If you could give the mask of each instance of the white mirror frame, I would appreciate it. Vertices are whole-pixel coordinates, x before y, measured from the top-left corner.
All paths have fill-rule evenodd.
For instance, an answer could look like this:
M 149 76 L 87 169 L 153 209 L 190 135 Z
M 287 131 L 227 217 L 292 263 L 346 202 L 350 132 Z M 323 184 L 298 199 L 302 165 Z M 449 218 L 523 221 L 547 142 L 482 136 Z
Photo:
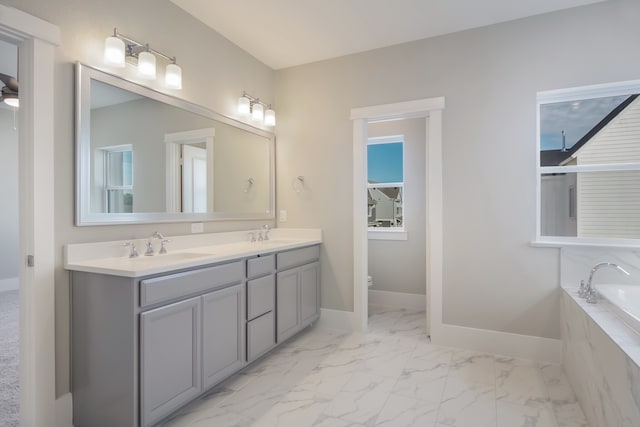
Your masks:
M 536 149 L 535 153 L 536 171 L 536 236 L 531 245 L 541 247 L 590 246 L 598 246 L 630 248 L 640 248 L 640 239 L 571 237 L 561 236 L 541 236 L 541 176 L 546 173 L 566 173 L 626 170 L 640 170 L 640 164 L 617 164 L 557 166 L 548 166 L 544 167 L 540 165 L 540 111 L 541 105 L 555 103 L 624 95 L 628 95 L 632 93 L 640 93 L 640 80 L 636 80 L 570 88 L 538 92 L 536 110 Z
M 76 63 L 76 170 L 75 225 L 80 226 L 144 223 L 179 222 L 196 222 L 222 220 L 273 220 L 275 216 L 275 138 L 274 134 L 222 115 L 206 108 L 134 83 L 119 77 L 80 63 Z M 266 138 L 269 142 L 270 181 L 269 210 L 264 213 L 242 213 L 214 212 L 200 213 L 164 212 L 142 213 L 92 213 L 90 209 L 90 127 L 91 79 L 106 83 L 155 100 L 246 131 Z M 159 145 L 159 149 L 166 149 Z

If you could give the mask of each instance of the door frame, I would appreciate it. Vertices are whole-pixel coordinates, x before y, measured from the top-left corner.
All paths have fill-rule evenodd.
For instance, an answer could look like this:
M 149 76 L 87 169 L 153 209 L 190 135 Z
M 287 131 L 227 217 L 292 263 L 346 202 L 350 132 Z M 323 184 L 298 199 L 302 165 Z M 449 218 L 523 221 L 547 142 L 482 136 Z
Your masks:
M 426 257 L 425 264 L 427 281 L 426 286 L 426 316 L 427 332 L 433 342 L 437 341 L 442 328 L 443 241 L 442 185 L 442 116 L 445 105 L 444 96 L 397 103 L 355 108 L 351 109 L 351 119 L 353 123 L 353 235 L 354 269 L 353 281 L 354 297 L 354 313 L 358 330 L 366 331 L 368 323 L 368 298 L 367 275 L 368 268 L 367 203 L 366 148 L 368 139 L 367 124 L 376 121 L 426 117 L 426 174 L 425 174 L 427 193 L 425 210 L 426 214 Z
M 20 254 L 22 261 L 20 268 L 20 414 L 22 427 L 36 427 L 51 424 L 56 418 L 55 359 L 55 225 L 53 216 L 54 204 L 54 79 L 55 47 L 60 44 L 60 33 L 58 27 L 17 9 L 0 5 L 0 38 L 18 46 L 19 54 L 20 109 L 19 114 L 19 180 Z M 33 256 L 34 267 L 27 266 L 27 256 Z

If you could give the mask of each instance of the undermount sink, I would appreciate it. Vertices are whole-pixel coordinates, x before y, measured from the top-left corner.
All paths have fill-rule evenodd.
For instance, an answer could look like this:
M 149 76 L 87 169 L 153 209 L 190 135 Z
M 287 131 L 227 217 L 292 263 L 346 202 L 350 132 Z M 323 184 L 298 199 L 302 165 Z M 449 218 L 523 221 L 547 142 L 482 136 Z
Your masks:
M 164 263 L 162 262 L 170 263 L 191 260 L 189 259 L 201 258 L 205 256 L 211 256 L 215 254 L 211 253 L 206 253 L 184 252 L 177 252 L 175 253 L 161 254 L 157 254 L 153 256 L 145 256 L 143 255 L 136 258 L 130 258 L 129 260 L 136 263 L 145 263 L 143 262 L 152 263 L 152 262 L 159 263 Z
M 299 241 L 295 240 L 284 240 L 281 239 L 277 240 L 264 240 L 256 243 L 259 245 L 268 246 L 270 246 L 284 245 L 296 243 Z

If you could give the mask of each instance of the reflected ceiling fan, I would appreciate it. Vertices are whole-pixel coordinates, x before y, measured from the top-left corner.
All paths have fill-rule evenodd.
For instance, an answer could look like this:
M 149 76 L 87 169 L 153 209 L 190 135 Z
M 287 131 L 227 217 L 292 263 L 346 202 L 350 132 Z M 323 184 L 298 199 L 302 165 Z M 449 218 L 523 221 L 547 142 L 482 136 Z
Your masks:
M 0 81 L 4 82 L 4 87 L 2 87 L 0 100 L 12 107 L 17 108 L 19 107 L 19 103 L 18 90 L 19 86 L 16 78 L 5 74 L 0 73 Z

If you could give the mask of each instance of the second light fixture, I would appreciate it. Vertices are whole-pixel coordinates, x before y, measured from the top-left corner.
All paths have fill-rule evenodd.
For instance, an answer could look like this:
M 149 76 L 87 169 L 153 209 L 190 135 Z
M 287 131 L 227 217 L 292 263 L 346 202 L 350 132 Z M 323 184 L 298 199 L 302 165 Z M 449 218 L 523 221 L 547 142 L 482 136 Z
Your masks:
M 253 97 L 245 92 L 244 91 L 242 96 L 238 99 L 238 112 L 242 115 L 251 115 L 252 120 L 258 122 L 263 122 L 267 126 L 275 126 L 276 122 L 275 113 L 270 104 L 266 104 L 258 98 Z

